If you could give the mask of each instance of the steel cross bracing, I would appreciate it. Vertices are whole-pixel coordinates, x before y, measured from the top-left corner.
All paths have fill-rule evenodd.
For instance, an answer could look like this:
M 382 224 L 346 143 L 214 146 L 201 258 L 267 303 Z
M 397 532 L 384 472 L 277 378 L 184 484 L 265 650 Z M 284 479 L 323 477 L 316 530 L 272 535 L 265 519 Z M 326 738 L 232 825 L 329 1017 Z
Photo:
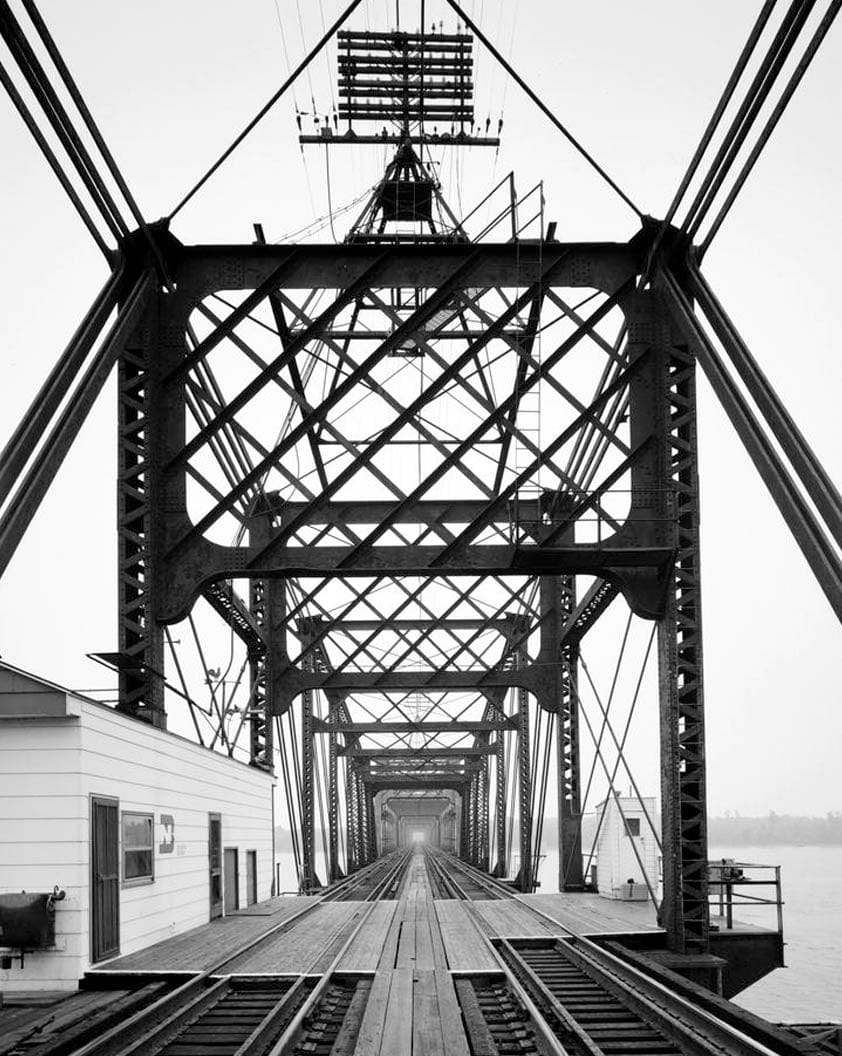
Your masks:
M 250 757 L 264 766 L 272 754 L 270 717 L 301 707 L 301 883 L 306 890 L 320 882 L 316 871 L 317 801 L 326 803 L 327 878 L 366 863 L 376 852 L 373 798 L 379 790 L 451 789 L 461 795 L 461 848 L 467 858 L 488 867 L 506 873 L 513 831 L 517 833 L 520 887 L 533 887 L 537 749 L 530 746 L 541 711 L 559 720 L 559 837 L 564 885 L 580 888 L 577 654 L 580 639 L 619 593 L 639 616 L 660 621 L 662 738 L 677 748 L 664 756 L 665 886 L 674 913 L 664 920 L 682 949 L 704 945 L 703 749 L 697 606 L 689 587 L 698 559 L 691 504 L 696 504 L 692 362 L 663 294 L 636 285 L 648 248 L 646 233 L 626 245 L 534 242 L 437 246 L 183 247 L 161 229 L 154 232 L 176 289 L 147 294 L 143 317 L 124 342 L 120 356 L 121 709 L 164 725 L 164 631 L 204 596 L 244 642 L 252 668 Z M 521 430 L 518 411 L 523 395 L 538 385 L 553 428 L 537 434 Z M 516 443 L 532 455 L 525 468 L 514 465 Z M 596 577 L 577 600 L 576 576 Z
M 583 638 L 619 595 L 632 613 L 656 623 L 658 636 L 664 895 L 660 913 L 673 950 L 695 953 L 708 949 L 705 763 L 694 366 L 700 364 L 835 611 L 842 617 L 842 499 L 700 272 L 699 263 L 841 6 L 831 2 L 730 191 L 725 182 L 806 23 L 809 5 L 791 4 L 683 221 L 671 227 L 770 16 L 765 5 L 664 221 L 648 220 L 451 0 L 451 6 L 576 150 L 643 221 L 630 243 L 559 243 L 552 227 L 526 233 L 513 216 L 511 242 L 471 241 L 452 215 L 451 231 L 383 239 L 382 215 L 416 215 L 419 199 L 382 185 L 354 238 L 342 245 L 252 245 L 186 246 L 143 218 L 31 1 L 26 11 L 120 194 L 116 203 L 8 4 L 0 1 L 0 33 L 92 200 L 90 215 L 4 70 L 3 84 L 114 272 L 6 447 L 0 467 L 0 572 L 5 568 L 115 362 L 118 366 L 119 482 L 119 653 L 106 655 L 119 672 L 121 711 L 163 727 L 173 691 L 195 708 L 169 632 L 202 598 L 241 642 L 251 686 L 239 719 L 212 694 L 212 746 L 233 753 L 247 724 L 250 761 L 265 768 L 279 760 L 303 890 L 319 886 L 317 843 L 321 837 L 327 880 L 376 857 L 378 794 L 445 797 L 451 838 L 465 858 L 500 875 L 510 874 L 512 845 L 519 849 L 518 885 L 531 891 L 540 850 L 550 746 L 556 744 L 561 887 L 582 888 L 580 720 L 594 733 L 579 693 Z M 175 216 L 246 137 L 357 5 L 353 2 L 293 75 L 169 215 Z M 431 183 L 403 128 L 392 182 Z M 704 233 L 719 189 L 726 200 Z M 108 228 L 119 249 L 108 249 L 98 225 Z
M 121 485 L 125 521 L 132 515 L 132 595 L 123 620 L 135 651 L 122 708 L 162 723 L 162 627 L 186 615 L 199 595 L 223 613 L 246 645 L 252 668 L 251 755 L 256 763 L 271 757 L 270 716 L 301 702 L 301 884 L 306 890 L 320 882 L 315 866 L 318 801 L 326 803 L 327 878 L 365 863 L 374 853 L 373 797 L 379 789 L 450 788 L 462 795 L 461 845 L 465 856 L 486 868 L 491 862 L 490 792 L 494 787 L 494 870 L 508 872 L 512 830 L 518 832 L 519 886 L 528 891 L 534 882 L 536 747 L 530 746 L 536 714 L 560 712 L 561 835 L 568 887 L 580 887 L 579 824 L 576 696 L 567 689 L 579 639 L 619 591 L 644 618 L 661 617 L 675 549 L 672 480 L 663 476 L 671 434 L 658 400 L 667 348 L 650 295 L 636 290 L 642 245 L 567 245 L 541 240 L 516 244 L 419 247 L 183 247 L 160 231 L 176 290 L 152 299 L 124 357 L 137 391 L 122 412 L 134 425 L 123 447 L 127 464 L 157 467 L 147 485 L 156 502 L 138 504 L 137 471 Z M 555 426 L 548 436 L 521 428 L 519 411 L 524 395 L 538 388 Z M 575 574 L 598 577 L 576 605 Z M 250 580 L 251 612 L 231 583 Z M 317 788 L 321 751 L 326 753 L 325 790 Z M 340 862 L 342 798 L 347 852 Z M 143 664 L 137 660 L 138 628 L 145 634 Z M 516 788 L 517 818 L 506 817 Z

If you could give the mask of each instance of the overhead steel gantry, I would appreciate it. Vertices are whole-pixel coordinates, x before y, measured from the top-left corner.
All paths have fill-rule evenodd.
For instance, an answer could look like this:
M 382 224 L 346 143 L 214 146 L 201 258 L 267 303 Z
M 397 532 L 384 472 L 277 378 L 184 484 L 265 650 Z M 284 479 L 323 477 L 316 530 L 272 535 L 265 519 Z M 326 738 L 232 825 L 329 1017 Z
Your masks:
M 807 5 L 792 3 L 686 218 L 672 222 L 774 6 L 767 3 L 665 221 L 641 218 L 641 231 L 628 243 L 563 243 L 542 215 L 519 227 L 516 199 L 504 211 L 512 235 L 493 229 L 474 239 L 451 213 L 422 155 L 429 142 L 487 142 L 472 129 L 471 35 L 345 34 L 339 53 L 347 130 L 323 130 L 304 141 L 358 142 L 354 120 L 387 121 L 397 155 L 343 244 L 238 245 L 182 245 L 165 222 L 145 223 L 100 138 L 97 143 L 138 225 L 122 222 L 7 2 L 1 2 L 0 30 L 54 126 L 65 130 L 69 155 L 119 245 L 110 279 L 5 450 L 0 475 L 0 569 L 5 567 L 113 364 L 119 379 L 119 649 L 108 657 L 120 674 L 120 710 L 162 728 L 166 720 L 168 626 L 187 617 L 202 596 L 241 639 L 250 666 L 249 753 L 254 766 L 274 766 L 276 731 L 295 738 L 279 758 L 305 891 L 316 886 L 316 800 L 327 802 L 326 879 L 364 864 L 376 854 L 374 803 L 379 790 L 458 794 L 462 856 L 500 875 L 509 873 L 514 799 L 521 890 L 532 891 L 551 746 L 555 742 L 561 885 L 582 889 L 579 652 L 582 639 L 619 595 L 632 613 L 657 625 L 664 889 L 661 916 L 673 950 L 695 954 L 708 949 L 707 855 L 695 377 L 700 363 L 837 613 L 842 616 L 842 502 L 698 269 L 693 241 L 807 17 Z M 23 1 L 65 84 L 73 83 L 31 1 Z M 305 62 L 172 214 L 177 213 L 283 93 Z M 517 82 L 604 178 L 609 178 L 504 61 Z M 839 6 L 832 3 L 805 53 L 809 63 Z M 712 226 L 716 231 L 756 157 L 752 155 Z M 359 4 L 357 0 L 325 35 L 308 62 Z M 456 4 L 471 33 L 505 61 Z M 441 80 L 433 104 L 428 80 Z M 427 129 L 447 119 L 452 131 Z

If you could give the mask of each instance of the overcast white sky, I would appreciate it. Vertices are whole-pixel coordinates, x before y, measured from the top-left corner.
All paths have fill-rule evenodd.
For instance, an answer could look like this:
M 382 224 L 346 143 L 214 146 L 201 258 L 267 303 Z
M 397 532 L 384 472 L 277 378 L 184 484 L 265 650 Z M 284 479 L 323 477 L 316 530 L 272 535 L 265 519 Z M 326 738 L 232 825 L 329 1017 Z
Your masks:
M 711 811 L 818 813 L 842 809 L 837 759 L 842 726 L 839 625 L 704 381 L 700 402 L 705 640 Z M 189 0 L 118 4 L 104 0 L 42 0 L 41 8 L 147 218 L 157 218 L 170 208 L 275 89 L 287 70 L 278 10 L 292 63 L 304 53 L 296 0 Z M 646 213 L 662 216 L 760 5 L 746 0 L 573 3 L 540 0 L 494 5 L 488 0 L 468 0 L 467 8 L 551 106 Z M 837 248 L 842 238 L 840 129 L 836 113 L 842 79 L 842 29 L 836 25 L 708 256 L 705 270 L 747 341 L 836 481 L 842 474 L 838 402 L 841 385 Z M 10 662 L 78 688 L 104 685 L 102 670 L 84 658 L 85 652 L 116 648 L 114 385 L 105 391 L 0 586 L 0 653 Z M 0 102 L 0 202 L 3 368 L 0 389 L 0 441 L 7 437 L 106 276 L 104 263 L 5 97 Z M 479 107 L 506 120 L 500 157 L 473 151 L 456 174 L 445 160 L 442 178 L 460 176 L 465 205 L 511 167 L 523 189 L 544 178 L 548 217 L 557 219 L 559 239 L 625 240 L 637 230 L 635 217 L 585 166 L 512 85 L 481 56 L 477 70 Z M 174 222 L 182 241 L 251 241 L 253 220 L 263 221 L 270 241 L 328 209 L 324 163 L 319 152 L 302 162 L 290 98 Z M 352 199 L 377 178 L 382 161 L 375 151 L 367 159 L 338 161 L 331 188 L 335 207 Z M 335 0 L 302 2 L 307 46 L 341 8 Z M 308 109 L 311 91 L 321 112 L 330 101 L 324 58 L 295 93 L 298 106 Z M 374 27 L 394 22 L 394 3 L 367 0 L 366 15 Z M 429 0 L 427 17 L 454 22 L 439 3 Z M 414 6 L 403 0 L 404 28 L 415 28 Z

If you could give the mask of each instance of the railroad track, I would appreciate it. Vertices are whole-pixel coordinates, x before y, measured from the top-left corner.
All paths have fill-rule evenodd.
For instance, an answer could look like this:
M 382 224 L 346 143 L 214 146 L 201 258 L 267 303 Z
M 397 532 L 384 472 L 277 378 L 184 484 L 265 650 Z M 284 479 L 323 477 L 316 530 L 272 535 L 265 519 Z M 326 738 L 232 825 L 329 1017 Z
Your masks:
M 136 1002 L 127 998 L 124 1016 L 116 1023 L 104 1016 L 102 1028 L 95 1033 L 88 1028 L 70 1036 L 26 1043 L 19 1051 L 11 1050 L 8 1056 L 207 1056 L 267 1056 L 271 1053 L 293 1053 L 301 1043 L 309 1053 L 330 1052 L 340 1035 L 358 1028 L 370 987 L 370 978 L 335 976 L 339 961 L 365 923 L 376 901 L 398 897 L 412 852 L 406 850 L 371 864 L 328 888 L 318 900 L 224 955 L 217 963 L 177 986 L 158 984 L 152 997 L 149 986 Z M 318 953 L 341 942 L 341 948 L 324 972 L 306 971 L 296 976 L 251 976 L 226 974 L 226 967 L 288 930 L 327 902 L 353 900 L 371 903 L 363 915 L 343 924 Z
M 307 1035 L 307 1053 L 330 1052 L 345 1023 L 346 1032 L 364 1007 L 371 979 L 335 977 L 336 967 L 380 899 L 395 897 L 403 881 L 410 855 L 408 851 L 375 863 L 331 887 L 320 899 L 226 954 L 214 965 L 138 1008 L 132 1007 L 119 1023 L 103 1030 L 91 1041 L 73 1043 L 72 1039 L 57 1039 L 21 1050 L 28 1056 L 207 1056 L 262 1056 L 295 1052 L 301 1036 Z M 352 899 L 371 903 L 360 916 L 345 924 L 318 950 L 321 958 L 325 949 L 341 941 L 341 947 L 326 970 L 315 973 L 314 966 L 297 976 L 251 976 L 226 974 L 226 967 L 244 955 L 254 952 L 327 902 Z
M 596 942 L 577 935 L 507 886 L 448 855 L 427 853 L 426 860 L 433 887 L 470 903 L 483 898 L 508 898 L 525 903 L 532 912 L 551 923 L 563 938 L 513 940 L 484 937 L 500 964 L 503 976 L 471 975 L 454 980 L 473 1053 L 554 1054 L 558 1056 L 724 1056 L 769 1056 L 783 1052 L 773 1034 L 748 1036 L 742 1028 L 668 987 Z M 468 907 L 482 935 L 485 926 L 474 906 Z
M 395 894 L 402 884 L 411 852 L 396 855 L 333 886 L 319 901 L 229 953 L 209 970 L 150 1000 L 147 1006 L 85 1044 L 54 1043 L 25 1048 L 25 1056 L 290 1056 L 352 1054 L 373 984 L 374 972 L 340 972 L 341 960 L 381 899 Z M 563 937 L 542 939 L 489 937 L 475 904 L 476 898 L 519 898 L 510 888 L 445 855 L 427 852 L 425 862 L 433 889 L 461 899 L 477 925 L 476 941 L 487 945 L 499 967 L 491 971 L 454 973 L 453 983 L 471 1053 L 483 1056 L 774 1056 L 794 1055 L 763 1036 L 751 1038 L 701 1002 L 694 1002 L 607 948 L 571 932 L 547 914 L 530 905 L 537 915 L 553 922 Z M 225 974 L 225 968 L 328 900 L 362 896 L 369 903 L 353 921 L 341 924 L 318 953 L 338 950 L 327 967 L 316 960 L 300 974 L 255 976 Z
M 471 867 L 450 855 L 425 849 L 425 862 L 434 898 L 456 898 L 469 901 L 511 898 L 514 893 L 509 887 Z
M 397 898 L 399 894 L 411 856 L 411 849 L 387 857 L 376 862 L 332 885 L 324 895 L 321 901 L 336 901 L 347 900 L 370 901 Z

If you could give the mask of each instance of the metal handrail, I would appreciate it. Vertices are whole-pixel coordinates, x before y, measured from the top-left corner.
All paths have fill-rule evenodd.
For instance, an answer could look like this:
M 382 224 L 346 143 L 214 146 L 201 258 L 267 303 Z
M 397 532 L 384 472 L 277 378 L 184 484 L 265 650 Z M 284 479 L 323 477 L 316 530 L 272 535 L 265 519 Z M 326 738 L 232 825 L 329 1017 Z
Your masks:
M 776 865 L 736 861 L 732 859 L 721 859 L 709 862 L 709 905 L 719 911 L 718 915 L 727 930 L 734 929 L 734 907 L 772 906 L 776 907 L 777 931 L 783 933 L 783 903 L 781 885 L 781 867 Z M 759 887 L 774 888 L 774 897 L 765 897 L 742 890 L 749 887 Z M 747 875 L 748 870 L 760 872 L 760 876 Z

